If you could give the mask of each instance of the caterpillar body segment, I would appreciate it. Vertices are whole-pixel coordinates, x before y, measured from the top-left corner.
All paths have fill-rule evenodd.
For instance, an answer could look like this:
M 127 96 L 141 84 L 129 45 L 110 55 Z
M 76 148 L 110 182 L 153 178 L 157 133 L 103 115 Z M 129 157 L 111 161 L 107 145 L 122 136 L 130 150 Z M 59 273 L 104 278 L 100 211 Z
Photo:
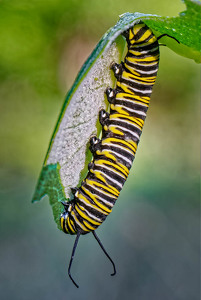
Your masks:
M 113 265 L 115 274 L 115 267 L 113 262 L 106 252 L 95 233 L 95 231 L 102 223 L 111 212 L 114 205 L 127 178 L 135 156 L 149 105 L 152 89 L 155 82 L 158 69 L 159 59 L 159 46 L 158 41 L 151 31 L 144 23 L 140 22 L 123 33 L 127 41 L 128 51 L 123 61 L 119 64 L 112 62 L 111 67 L 117 80 L 115 89 L 108 87 L 105 92 L 110 106 L 110 113 L 102 109 L 99 114 L 99 120 L 102 127 L 102 135 L 101 140 L 94 136 L 90 140 L 90 149 L 93 155 L 93 159 L 88 167 L 88 173 L 86 177 L 82 182 L 80 187 L 74 190 L 74 199 L 69 202 L 64 203 L 64 211 L 60 216 L 62 230 L 67 234 L 77 235 L 69 267 L 69 275 L 73 282 L 77 286 L 70 274 L 70 268 L 79 236 L 87 233 L 92 232 L 94 236 Z

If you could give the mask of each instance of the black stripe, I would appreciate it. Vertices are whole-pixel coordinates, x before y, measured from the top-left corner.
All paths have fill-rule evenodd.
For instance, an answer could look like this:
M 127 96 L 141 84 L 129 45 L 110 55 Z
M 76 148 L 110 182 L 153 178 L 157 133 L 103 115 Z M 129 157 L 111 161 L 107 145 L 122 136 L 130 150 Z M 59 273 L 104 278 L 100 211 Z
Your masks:
M 80 190 L 81 194 L 90 201 L 91 204 L 97 206 L 97 205 L 91 198 L 82 188 L 83 185 L 86 189 L 88 189 L 92 194 L 96 194 L 95 191 L 95 189 L 92 189 L 92 187 L 84 182 L 81 187 Z M 87 207 L 87 203 L 85 206 L 86 208 L 91 214 L 96 215 L 98 216 L 96 217 L 101 217 L 101 219 L 103 214 L 104 216 L 106 215 L 98 211 L 94 208 L 92 208 L 88 206 Z M 111 206 L 107 205 L 101 201 L 100 200 L 96 200 L 99 202 L 103 205 L 107 207 L 109 209 L 111 209 Z M 83 201 L 82 203 L 80 199 L 80 204 L 84 206 L 83 203 Z M 109 203 L 110 201 L 112 205 L 113 202 L 108 200 Z M 79 203 L 79 198 L 78 201 Z M 94 181 L 94 178 L 93 179 Z
M 75 224 L 78 224 L 74 222 L 74 220 L 70 214 L 68 216 L 69 221 L 71 225 L 71 226 L 76 233 L 77 231 L 77 225 Z M 66 225 L 68 229 L 68 232 L 69 230 L 70 234 L 74 234 L 74 231 L 73 233 L 68 225 L 68 223 L 66 219 Z M 71 222 L 72 220 L 73 224 Z M 73 209 L 74 211 L 74 206 Z
M 123 83 L 124 83 L 129 86 L 140 90 L 145 91 L 151 92 L 153 87 L 153 85 L 154 83 L 150 85 L 146 85 L 146 82 L 145 84 L 131 81 L 130 79 L 126 79 L 122 78 L 121 81 Z M 133 80 L 135 80 L 134 78 Z
M 85 186 L 91 193 L 100 197 L 101 197 L 110 203 L 113 204 L 115 200 L 114 199 L 112 196 L 116 197 L 115 195 L 110 193 L 107 189 L 101 188 L 96 185 L 94 185 L 95 187 L 96 188 L 92 187 L 94 186 L 88 185 L 86 186 Z M 106 206 L 110 209 L 111 209 L 111 206 L 104 204 L 100 199 L 100 201 L 98 200 L 100 203 Z M 109 195 L 106 195 L 102 192 L 108 192 L 106 193 L 111 194 L 111 198 Z M 105 185 L 105 184 L 101 182 L 101 184 Z
M 99 158 L 97 159 L 102 159 L 106 161 L 107 163 L 107 161 L 113 163 L 113 164 L 117 164 L 118 166 L 118 163 L 110 158 L 107 157 L 103 155 L 101 155 L 97 157 Z M 113 167 L 115 169 L 118 171 L 119 171 L 117 168 Z M 125 175 L 122 171 L 122 175 L 123 173 L 126 177 L 128 175 Z M 119 167 L 121 168 L 120 164 Z M 106 163 L 105 165 L 107 165 Z
M 140 58 L 141 59 L 149 57 L 156 56 L 160 53 L 158 51 L 156 48 L 156 50 L 152 52 L 142 53 L 139 52 L 141 54 L 137 55 L 136 55 L 132 53 L 129 51 L 127 56 L 125 57 L 130 57 L 138 59 Z M 137 52 L 138 52 L 137 47 L 136 49 L 130 49 L 128 50 L 133 50 Z
M 85 219 L 87 218 L 91 218 L 93 221 L 101 223 L 101 221 L 98 221 L 94 219 L 94 215 L 91 216 L 89 215 L 87 210 L 83 211 L 82 211 L 83 210 L 79 207 L 78 206 L 76 210 L 76 205 L 75 207 L 76 215 L 78 218 L 78 216 L 83 220 L 83 219 L 84 218 L 84 221 L 93 227 L 97 228 L 97 227 L 101 225 L 98 225 L 94 224 L 87 219 Z M 84 215 L 87 217 L 85 218 L 84 217 L 81 216 L 78 210 L 81 210 Z M 81 224 L 82 223 L 85 227 L 86 226 L 85 223 L 84 225 L 82 220 Z
M 103 166 L 105 166 L 109 168 L 115 172 L 115 171 L 121 173 L 123 177 L 124 176 L 127 177 L 128 176 L 126 172 L 126 174 L 122 171 L 120 170 L 115 166 L 108 164 L 107 162 L 111 161 L 112 162 L 112 161 L 108 159 L 107 160 L 105 156 L 104 160 L 105 162 L 104 161 Z M 116 163 L 114 162 L 113 163 L 115 163 L 116 166 Z M 120 165 L 119 167 L 121 168 Z
M 158 69 L 158 65 L 157 60 L 156 62 L 155 60 L 156 64 L 148 66 L 149 65 L 138 65 L 134 63 L 128 62 L 126 58 L 125 61 L 125 63 L 135 70 L 140 72 L 140 70 L 143 71 L 154 71 L 154 70 L 157 72 L 153 73 L 154 74 L 156 73 L 157 74 Z M 143 76 L 145 76 L 143 72 L 142 75 Z M 153 74 L 150 75 L 149 73 L 149 76 L 151 76 Z
M 122 156 L 127 158 L 132 162 L 134 155 L 135 154 L 131 154 L 124 150 L 116 147 L 115 146 L 114 144 L 110 145 L 104 145 L 104 148 L 102 149 L 106 149 L 111 151 L 113 155 L 117 158 L 116 154 L 114 153 L 120 154 Z M 125 161 L 124 162 L 125 164 Z
M 159 52 L 159 45 L 157 39 L 155 42 L 148 44 L 144 46 L 140 46 L 139 44 L 134 44 L 130 45 L 129 50 L 139 51 L 139 52 L 143 51 L 147 51 L 150 50 L 150 53 L 154 48 L 158 47 L 158 54 Z
M 95 170 L 99 170 L 103 172 L 102 174 L 104 174 L 112 178 L 116 181 L 120 183 L 122 184 L 120 185 L 123 185 L 125 181 L 125 178 L 124 178 L 119 175 L 113 172 L 115 172 L 115 171 L 111 169 L 112 170 L 109 170 L 105 168 L 100 166 L 96 166 L 95 169 Z M 107 178 L 109 177 L 105 177 L 106 181 L 111 180 Z M 119 190 L 119 185 L 118 188 Z
M 131 116 L 121 115 L 121 120 L 125 120 L 128 121 L 133 122 L 134 125 L 135 122 L 130 120 L 129 117 Z M 143 121 L 142 123 L 139 119 L 138 121 L 139 121 L 141 126 L 143 126 Z M 120 142 L 116 143 L 118 144 L 120 144 Z M 129 150 L 131 148 L 129 148 L 126 146 Z M 135 125 L 140 126 L 138 124 Z M 115 144 L 116 142 L 113 143 Z M 124 147 L 124 144 L 123 145 Z
M 143 105 L 144 103 L 139 100 L 134 100 L 133 98 L 131 99 L 130 97 L 130 100 L 136 101 L 139 103 L 134 103 L 130 101 L 127 101 L 126 100 L 127 99 L 129 99 L 127 96 L 126 98 L 125 96 L 125 102 L 124 100 L 115 99 L 115 104 L 120 105 L 121 105 L 123 109 L 130 108 L 134 110 L 139 110 L 145 113 L 147 113 L 148 107 Z M 130 112 L 131 117 L 132 116 L 132 112 Z
M 133 39 L 132 40 L 138 41 L 146 32 L 148 29 L 148 28 L 146 25 L 142 27 L 137 33 L 138 34 L 135 34 Z M 151 34 L 152 36 L 152 33 Z
M 146 117 L 147 116 L 142 113 L 142 110 L 137 110 L 134 112 L 135 111 L 130 111 L 127 107 L 124 106 L 123 105 L 121 109 L 126 113 L 124 114 L 130 114 L 128 115 L 136 118 L 142 118 L 140 119 L 145 120 Z M 118 111 L 114 109 L 114 110 L 111 111 L 114 113 L 118 113 Z
M 143 96 L 150 97 L 151 93 L 152 93 L 152 89 L 145 92 L 142 92 L 145 90 L 141 89 L 142 91 L 141 93 L 140 89 L 137 89 L 137 87 L 133 87 L 129 85 L 127 85 L 128 91 L 129 89 L 128 93 L 130 92 L 131 95 Z M 125 91 L 123 89 L 122 87 L 121 92 L 125 93 Z
M 135 127 L 133 123 L 133 125 L 125 123 L 126 122 L 121 122 L 121 118 L 119 118 L 118 122 L 117 120 L 113 120 L 109 123 L 112 125 L 117 125 L 118 127 L 118 125 L 133 132 L 134 133 L 136 133 L 139 137 L 141 134 L 141 130 Z
M 155 36 L 153 34 L 149 34 L 151 35 L 142 41 L 138 43 L 136 40 L 136 44 L 138 45 L 142 45 L 146 43 L 152 38 Z
M 125 145 L 124 142 L 123 144 L 119 138 L 118 142 L 116 141 L 112 141 L 111 146 L 119 145 L 120 146 L 131 151 L 134 151 L 131 149 L 133 148 L 132 144 L 130 148 L 129 145 Z M 122 115 L 121 118 L 127 121 L 129 120 L 129 119 Z M 106 146 L 102 144 L 103 149 L 104 147 Z

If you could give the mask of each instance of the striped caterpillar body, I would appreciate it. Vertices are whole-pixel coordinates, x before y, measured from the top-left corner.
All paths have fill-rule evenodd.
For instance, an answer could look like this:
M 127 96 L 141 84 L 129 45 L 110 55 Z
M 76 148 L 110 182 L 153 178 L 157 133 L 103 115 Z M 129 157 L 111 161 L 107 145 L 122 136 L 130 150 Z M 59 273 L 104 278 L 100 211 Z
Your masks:
M 90 139 L 90 148 L 93 155 L 93 159 L 88 167 L 89 171 L 86 177 L 82 182 L 80 187 L 74 190 L 74 199 L 68 202 L 64 202 L 64 211 L 61 215 L 60 221 L 62 230 L 66 233 L 77 235 L 69 267 L 69 275 L 73 282 L 78 287 L 70 275 L 70 269 L 76 246 L 80 235 L 92 232 L 109 259 L 112 261 L 104 249 L 94 231 L 100 226 L 112 209 L 127 178 L 134 159 L 140 137 L 146 116 L 147 111 L 153 86 L 155 82 L 158 69 L 159 57 L 159 47 L 158 40 L 144 23 L 140 22 L 123 33 L 127 41 L 128 51 L 123 62 L 119 64 L 112 63 L 111 67 L 117 80 L 115 89 L 108 87 L 106 91 L 107 98 L 110 104 L 110 113 L 102 109 L 99 114 L 99 119 L 102 126 L 102 138 L 100 139 L 94 136 Z

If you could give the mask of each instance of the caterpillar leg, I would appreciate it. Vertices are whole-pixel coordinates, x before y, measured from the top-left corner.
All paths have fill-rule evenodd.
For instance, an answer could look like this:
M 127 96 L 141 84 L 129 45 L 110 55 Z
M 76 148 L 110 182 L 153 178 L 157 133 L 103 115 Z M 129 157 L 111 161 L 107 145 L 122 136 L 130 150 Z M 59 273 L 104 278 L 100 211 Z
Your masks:
M 99 119 L 100 123 L 102 126 L 107 125 L 108 125 L 109 117 L 109 113 L 107 112 L 103 109 L 101 111 L 100 109 L 99 115 Z
M 93 169 L 94 169 L 94 163 L 92 162 L 91 161 L 88 165 L 88 169 L 89 171 Z
M 123 63 L 118 64 L 116 63 L 112 63 L 111 68 L 113 70 L 114 74 L 118 81 L 121 81 L 121 78 L 123 70 Z
M 92 136 L 94 137 L 91 137 L 90 141 L 90 145 L 89 148 L 92 154 L 96 154 L 95 153 L 100 147 L 100 143 L 101 145 L 100 138 L 99 140 L 96 136 Z
M 112 87 L 108 87 L 105 92 L 109 103 L 112 104 L 116 103 L 115 102 L 116 92 L 116 90 L 111 88 Z
M 77 191 L 78 189 L 76 186 L 75 188 L 71 188 L 71 191 L 74 196 Z

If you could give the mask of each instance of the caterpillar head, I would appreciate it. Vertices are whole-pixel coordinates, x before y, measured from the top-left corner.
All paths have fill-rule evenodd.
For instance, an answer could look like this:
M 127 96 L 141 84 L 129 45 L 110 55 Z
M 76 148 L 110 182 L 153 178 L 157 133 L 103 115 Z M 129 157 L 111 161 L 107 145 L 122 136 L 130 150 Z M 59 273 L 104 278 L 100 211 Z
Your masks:
M 74 224 L 69 220 L 71 219 L 70 215 L 73 208 L 73 205 L 71 201 L 67 202 L 60 202 L 62 203 L 64 207 L 64 211 L 61 213 L 60 218 L 60 224 L 62 229 L 65 233 L 74 234 L 76 233 L 74 228 Z

